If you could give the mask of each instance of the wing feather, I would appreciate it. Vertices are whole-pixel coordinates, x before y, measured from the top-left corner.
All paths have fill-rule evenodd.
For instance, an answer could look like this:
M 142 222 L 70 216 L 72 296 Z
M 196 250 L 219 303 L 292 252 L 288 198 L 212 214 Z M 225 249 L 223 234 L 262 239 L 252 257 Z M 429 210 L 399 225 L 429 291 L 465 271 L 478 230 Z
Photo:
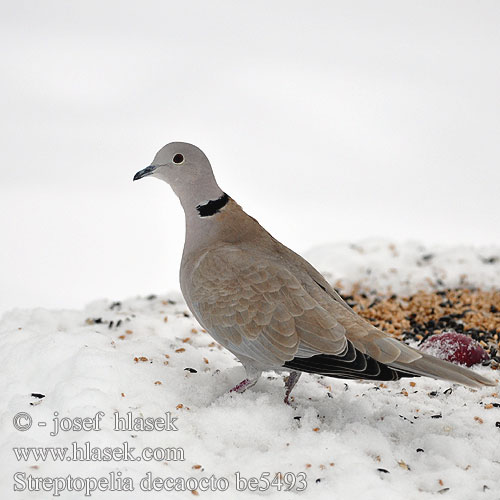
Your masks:
M 258 364 L 264 360 L 278 366 L 295 357 L 301 343 L 310 347 L 312 351 L 333 354 L 341 353 L 346 347 L 345 329 L 323 306 L 316 301 L 300 282 L 281 262 L 229 245 L 221 245 L 208 251 L 199 259 L 192 276 L 191 301 L 200 323 L 223 345 L 238 355 L 253 358 Z

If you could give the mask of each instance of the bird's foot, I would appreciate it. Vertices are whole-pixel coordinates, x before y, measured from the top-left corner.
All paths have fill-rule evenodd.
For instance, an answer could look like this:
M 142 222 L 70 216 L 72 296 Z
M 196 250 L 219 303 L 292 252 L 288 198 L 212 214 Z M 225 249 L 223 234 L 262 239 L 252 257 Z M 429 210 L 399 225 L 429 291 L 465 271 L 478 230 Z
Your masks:
M 290 401 L 290 396 L 291 392 L 298 381 L 302 373 L 302 372 L 301 372 L 294 371 L 290 372 L 289 376 L 285 378 L 285 386 L 286 390 L 285 392 L 284 403 L 293 407 L 292 403 Z
M 253 379 L 245 378 L 245 379 L 232 388 L 229 392 L 233 392 L 242 393 L 249 388 L 252 387 L 256 384 L 258 379 Z

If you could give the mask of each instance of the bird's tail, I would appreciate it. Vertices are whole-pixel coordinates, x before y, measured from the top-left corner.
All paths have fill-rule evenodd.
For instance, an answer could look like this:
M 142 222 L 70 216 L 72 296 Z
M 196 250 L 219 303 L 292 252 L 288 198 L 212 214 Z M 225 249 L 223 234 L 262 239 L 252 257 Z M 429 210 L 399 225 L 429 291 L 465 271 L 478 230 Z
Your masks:
M 440 359 L 417 350 L 421 357 L 408 363 L 389 363 L 390 366 L 404 372 L 440 379 L 444 379 L 471 387 L 478 388 L 484 386 L 497 386 L 496 382 L 480 375 L 472 370 L 466 368 Z

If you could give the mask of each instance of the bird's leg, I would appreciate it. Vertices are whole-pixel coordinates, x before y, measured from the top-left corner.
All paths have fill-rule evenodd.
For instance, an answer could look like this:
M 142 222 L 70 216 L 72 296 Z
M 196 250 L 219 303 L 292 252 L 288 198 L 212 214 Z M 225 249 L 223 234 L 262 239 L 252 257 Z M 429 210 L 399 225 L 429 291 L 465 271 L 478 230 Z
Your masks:
M 298 381 L 302 373 L 297 371 L 292 371 L 289 375 L 285 380 L 285 386 L 286 390 L 285 393 L 284 402 L 289 405 L 290 405 L 289 397 L 290 397 L 291 392 Z
M 256 368 L 250 362 L 246 361 L 245 362 L 240 359 L 245 369 L 246 373 L 246 378 L 232 388 L 229 392 L 235 392 L 242 393 L 247 389 L 253 387 L 257 383 L 263 371 Z
M 254 386 L 257 382 L 258 381 L 258 377 L 256 378 L 246 378 L 231 389 L 229 392 L 235 392 L 242 393 L 247 389 Z

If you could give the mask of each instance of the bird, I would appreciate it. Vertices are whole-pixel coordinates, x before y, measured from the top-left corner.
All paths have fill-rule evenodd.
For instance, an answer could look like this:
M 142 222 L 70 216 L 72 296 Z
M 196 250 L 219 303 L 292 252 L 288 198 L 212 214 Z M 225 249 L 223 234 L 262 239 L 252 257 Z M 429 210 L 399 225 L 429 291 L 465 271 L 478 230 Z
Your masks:
M 208 159 L 201 149 L 186 142 L 171 142 L 160 149 L 149 166 L 136 173 L 133 180 L 154 177 L 167 182 L 179 199 L 185 214 L 185 240 L 180 269 L 180 287 L 188 307 L 201 326 L 220 344 L 236 356 L 245 369 L 246 377 L 229 391 L 241 393 L 255 385 L 264 371 L 286 372 L 284 402 L 290 405 L 290 394 L 303 372 L 343 379 L 361 379 L 373 381 L 389 381 L 407 377 L 424 376 L 446 380 L 471 387 L 496 386 L 494 382 L 469 369 L 456 365 L 415 349 L 383 332 L 358 315 L 342 298 L 318 270 L 302 257 L 278 241 L 219 187 Z

